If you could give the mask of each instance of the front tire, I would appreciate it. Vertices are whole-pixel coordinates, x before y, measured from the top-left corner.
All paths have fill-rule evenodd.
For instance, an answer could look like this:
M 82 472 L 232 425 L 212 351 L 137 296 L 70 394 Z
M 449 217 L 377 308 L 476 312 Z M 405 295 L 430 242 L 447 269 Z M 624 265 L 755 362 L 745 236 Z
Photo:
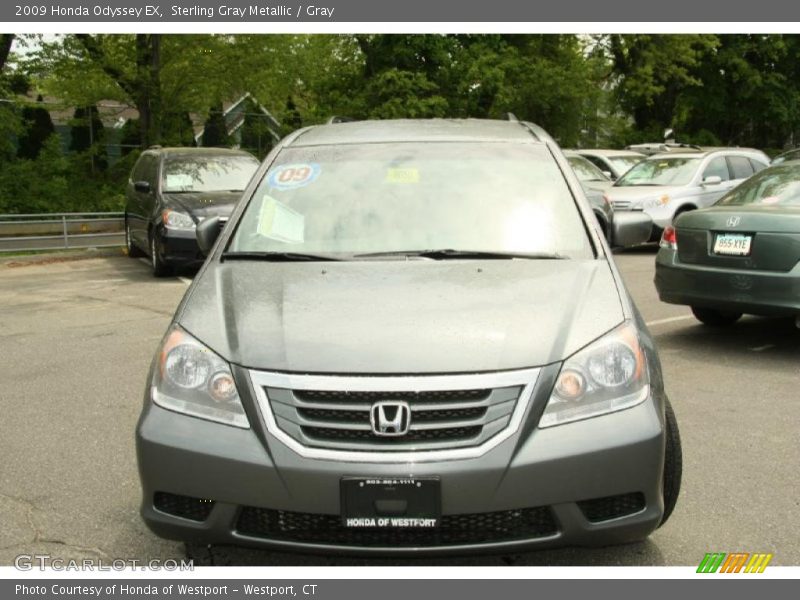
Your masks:
M 703 324 L 712 327 L 724 327 L 732 325 L 742 317 L 742 313 L 733 312 L 707 308 L 692 306 L 691 309 L 695 317 Z
M 127 215 L 126 215 L 124 223 L 125 233 L 125 242 L 126 246 L 127 254 L 130 258 L 137 258 L 144 257 L 145 253 L 137 246 L 133 240 Z
M 672 407 L 668 399 L 666 400 L 665 411 L 666 439 L 663 480 L 663 492 L 664 512 L 658 527 L 663 526 L 672 514 L 677 502 L 680 490 L 682 475 L 682 448 L 677 421 Z
M 154 230 L 150 236 L 150 254 L 152 270 L 155 277 L 163 277 L 169 275 L 172 270 L 168 263 L 163 258 L 158 250 L 157 238 L 157 234 Z

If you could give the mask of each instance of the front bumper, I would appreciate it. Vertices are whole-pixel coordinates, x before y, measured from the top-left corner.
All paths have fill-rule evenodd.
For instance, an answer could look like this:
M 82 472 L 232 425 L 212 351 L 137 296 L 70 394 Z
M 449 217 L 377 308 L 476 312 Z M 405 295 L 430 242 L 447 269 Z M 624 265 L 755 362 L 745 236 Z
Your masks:
M 663 400 L 651 397 L 638 406 L 612 414 L 545 429 L 535 427 L 551 389 L 558 366 L 543 368 L 519 431 L 479 457 L 460 460 L 396 463 L 363 463 L 304 458 L 268 433 L 245 378 L 237 368 L 237 380 L 252 428 L 244 430 L 170 412 L 152 404 L 147 397 L 136 435 L 138 460 L 143 492 L 141 515 L 151 530 L 165 538 L 206 543 L 261 546 L 299 551 L 367 554 L 456 553 L 570 545 L 606 545 L 643 539 L 657 527 L 663 514 L 662 477 L 664 454 Z M 541 516 L 548 513 L 550 526 L 530 529 L 527 534 L 512 529 L 493 536 L 410 535 L 401 529 L 394 540 L 388 533 L 360 537 L 356 530 L 336 531 L 340 506 L 340 479 L 345 476 L 406 477 L 440 477 L 443 522 L 474 524 L 519 516 L 526 508 Z M 155 506 L 157 492 L 211 501 L 199 519 L 183 518 Z M 577 502 L 596 500 L 594 507 L 613 504 L 612 497 L 623 497 L 623 505 L 635 496 L 642 501 L 622 514 L 598 519 L 589 505 Z M 254 513 L 277 524 L 278 529 L 259 531 L 253 529 Z M 303 532 L 292 528 L 311 523 Z
M 800 313 L 800 262 L 789 272 L 773 272 L 724 268 L 702 265 L 682 263 L 676 250 L 661 248 L 656 257 L 655 283 L 660 299 L 665 302 L 749 314 L 768 316 L 793 316 Z
M 158 229 L 156 239 L 157 249 L 164 261 L 173 266 L 189 266 L 199 264 L 203 262 L 205 258 L 200 251 L 196 238 L 196 234 L 194 229 L 188 230 L 169 229 L 163 226 Z

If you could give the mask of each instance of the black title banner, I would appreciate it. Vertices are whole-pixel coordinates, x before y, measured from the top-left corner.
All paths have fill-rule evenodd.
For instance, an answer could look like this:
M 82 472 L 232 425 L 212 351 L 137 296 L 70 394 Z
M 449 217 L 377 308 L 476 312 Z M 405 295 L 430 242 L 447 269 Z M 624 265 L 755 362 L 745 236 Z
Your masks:
M 369 599 L 378 596 L 383 600 L 392 600 L 457 598 L 461 600 L 483 600 L 488 597 L 507 598 L 547 597 L 592 598 L 598 600 L 629 598 L 647 598 L 651 600 L 670 600 L 689 597 L 718 596 L 735 600 L 752 598 L 756 595 L 778 598 L 791 597 L 791 589 L 796 589 L 796 580 L 724 578 L 712 582 L 707 575 L 705 580 L 689 579 L 646 580 L 573 580 L 540 579 L 535 581 L 506 579 L 496 580 L 413 580 L 226 580 L 222 579 L 204 580 L 197 579 L 183 580 L 80 580 L 76 579 L 0 580 L 0 598 L 21 600 L 85 600 L 95 598 L 106 600 L 157 598 L 168 600 L 194 600 L 215 599 L 244 600 L 251 597 L 266 600 L 342 600 Z
M 594 0 L 574 0 L 565 4 L 544 0 L 404 0 L 320 0 L 311 2 L 291 0 L 169 0 L 161 4 L 156 0 L 108 0 L 101 2 L 86 0 L 12 0 L 0 3 L 0 22 L 11 24 L 18 22 L 34 23 L 41 22 L 240 22 L 249 23 L 284 22 L 547 22 L 794 22 L 800 21 L 800 4 L 783 0 L 762 0 L 756 4 L 742 0 L 673 0 L 657 3 L 634 0 L 609 0 L 601 3 Z

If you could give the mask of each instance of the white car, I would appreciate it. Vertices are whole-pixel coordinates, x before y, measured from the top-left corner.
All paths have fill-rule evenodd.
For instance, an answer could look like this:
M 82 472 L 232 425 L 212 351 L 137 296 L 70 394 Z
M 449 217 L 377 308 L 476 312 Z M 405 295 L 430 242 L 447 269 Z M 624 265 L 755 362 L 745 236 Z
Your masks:
M 575 151 L 595 165 L 611 179 L 616 180 L 624 174 L 639 162 L 645 158 L 645 154 L 628 150 L 592 149 L 581 149 Z
M 674 217 L 683 212 L 710 206 L 728 191 L 755 173 L 767 167 L 769 163 L 768 158 L 762 151 L 738 148 L 688 152 L 675 152 L 653 155 L 640 162 L 619 179 L 607 192 L 607 198 L 616 212 L 625 211 L 643 211 L 651 217 L 654 225 L 653 238 L 657 239 L 663 229 L 672 223 Z

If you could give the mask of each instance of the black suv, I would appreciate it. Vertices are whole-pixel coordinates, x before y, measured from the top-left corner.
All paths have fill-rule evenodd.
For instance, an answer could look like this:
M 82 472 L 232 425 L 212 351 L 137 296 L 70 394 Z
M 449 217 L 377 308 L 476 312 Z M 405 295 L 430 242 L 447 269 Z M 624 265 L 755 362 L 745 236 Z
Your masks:
M 195 226 L 207 217 L 214 216 L 226 220 L 259 164 L 256 158 L 244 151 L 215 148 L 169 148 L 153 147 L 142 153 L 131 173 L 126 192 L 125 223 L 126 243 L 129 257 L 150 256 L 154 274 L 159 277 L 170 273 L 175 266 L 186 266 L 204 260 L 198 248 L 195 235 Z

